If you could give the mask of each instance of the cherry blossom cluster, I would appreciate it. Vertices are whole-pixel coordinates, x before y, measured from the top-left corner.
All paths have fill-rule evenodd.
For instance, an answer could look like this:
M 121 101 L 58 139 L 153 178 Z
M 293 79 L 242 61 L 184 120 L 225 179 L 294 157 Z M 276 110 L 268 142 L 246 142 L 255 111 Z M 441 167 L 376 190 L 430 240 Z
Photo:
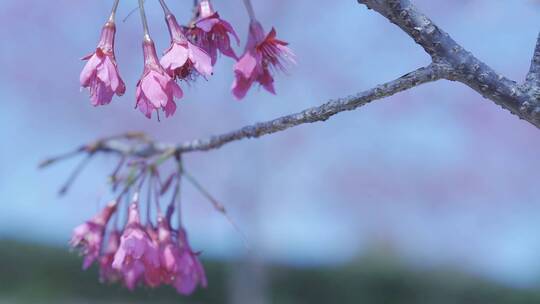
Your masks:
M 276 70 L 283 71 L 288 63 L 294 63 L 294 55 L 285 42 L 276 38 L 276 32 L 273 27 L 266 35 L 260 22 L 256 19 L 250 0 L 243 0 L 250 17 L 248 38 L 242 56 L 238 57 L 231 45 L 231 39 L 240 45 L 240 40 L 230 23 L 222 19 L 209 0 L 197 0 L 194 17 L 187 26 L 181 26 L 174 15 L 163 0 L 159 0 L 164 13 L 171 40 L 170 46 L 165 50 L 162 57 L 158 58 L 155 45 L 150 36 L 146 19 L 143 0 L 139 0 L 139 7 L 144 33 L 142 45 L 144 62 L 143 74 L 136 86 L 136 106 L 147 118 L 151 118 L 154 111 L 159 118 L 160 109 L 168 117 L 174 114 L 177 107 L 175 101 L 183 97 L 183 92 L 179 84 L 182 81 L 192 81 L 200 76 L 207 79 L 212 75 L 219 53 L 236 61 L 233 68 L 235 79 L 232 86 L 232 93 L 237 100 L 244 98 L 250 88 L 257 83 L 271 93 L 275 94 L 273 74 Z M 89 89 L 91 102 L 95 106 L 110 104 L 114 95 L 121 96 L 125 93 L 126 87 L 121 77 L 115 57 L 114 44 L 116 30 L 115 15 L 119 0 L 116 0 L 110 17 L 102 29 L 101 37 L 95 52 L 83 58 L 87 62 L 80 75 L 81 86 Z
M 182 174 L 181 165 L 163 181 L 160 176 L 158 167 L 171 155 L 167 155 L 151 162 L 146 159 L 136 159 L 126 163 L 122 160 L 111 176 L 113 192 L 116 197 L 92 218 L 74 229 L 70 245 L 78 249 L 84 257 L 83 269 L 88 269 L 95 261 L 99 268 L 101 281 L 108 283 L 122 282 L 131 291 L 139 285 L 145 285 L 152 288 L 163 284 L 172 286 L 181 294 L 187 295 L 193 293 L 198 286 L 207 287 L 207 281 L 204 269 L 198 258 L 198 253 L 191 248 L 180 217 L 179 199 L 180 181 Z M 167 207 L 162 213 L 162 203 L 163 199 L 171 199 Z M 141 210 L 145 210 L 146 214 L 141 214 Z

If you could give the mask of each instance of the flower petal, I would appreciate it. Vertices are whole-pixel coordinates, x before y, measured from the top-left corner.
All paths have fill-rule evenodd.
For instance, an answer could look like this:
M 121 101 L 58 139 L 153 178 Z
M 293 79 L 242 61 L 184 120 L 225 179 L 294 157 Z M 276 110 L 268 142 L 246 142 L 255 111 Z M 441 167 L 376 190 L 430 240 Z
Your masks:
M 86 87 L 87 87 L 96 74 L 96 70 L 97 66 L 101 63 L 101 59 L 96 55 L 95 54 L 90 57 L 90 58 L 85 65 L 80 75 L 80 80 L 81 86 Z
M 257 66 L 261 64 L 261 56 L 256 51 L 248 50 L 238 61 L 234 66 L 234 71 L 242 74 L 246 78 L 251 78 L 256 70 Z
M 142 91 L 154 107 L 158 108 L 162 106 L 167 104 L 168 99 L 167 95 L 164 91 L 164 88 L 160 85 L 159 73 L 151 71 L 141 80 L 141 87 Z
M 240 100 L 245 97 L 245 96 L 252 85 L 253 81 L 253 80 L 244 77 L 239 73 L 237 73 L 232 88 L 232 92 L 234 96 L 237 100 Z
M 213 68 L 212 67 L 211 57 L 203 50 L 195 45 L 188 42 L 189 52 L 189 58 L 194 64 L 195 69 L 203 76 L 211 76 Z
M 160 64 L 169 72 L 181 67 L 185 64 L 188 59 L 189 53 L 188 46 L 176 43 L 172 43 L 170 47 L 165 53 L 161 59 Z

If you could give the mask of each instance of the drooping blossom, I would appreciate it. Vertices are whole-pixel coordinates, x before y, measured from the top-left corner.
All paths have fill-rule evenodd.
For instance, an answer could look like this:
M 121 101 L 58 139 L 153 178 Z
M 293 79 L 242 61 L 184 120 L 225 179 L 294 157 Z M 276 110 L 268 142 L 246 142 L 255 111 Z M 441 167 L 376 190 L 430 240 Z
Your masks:
M 145 282 L 148 286 L 153 287 L 157 287 L 161 282 L 161 276 L 160 267 L 152 267 L 145 270 Z M 146 227 L 146 231 L 152 242 L 157 251 L 156 252 L 157 258 L 159 261 L 159 250 L 158 233 L 156 228 L 149 222 Z
M 117 270 L 112 267 L 112 263 L 114 259 L 114 256 L 119 247 L 120 239 L 120 234 L 117 230 L 113 230 L 113 231 L 109 233 L 108 239 L 102 254 L 99 259 L 100 273 L 100 282 L 106 282 L 113 283 L 119 281 L 121 278 L 121 273 Z
M 102 29 L 101 37 L 95 52 L 83 58 L 87 62 L 80 75 L 80 82 L 82 87 L 89 88 L 91 102 L 93 106 L 104 105 L 110 103 L 114 94 L 121 96 L 125 93 L 125 85 L 119 74 L 114 52 L 114 40 L 116 29 L 114 22 L 108 21 Z
M 182 227 L 177 231 L 178 235 L 178 245 L 180 248 L 180 257 L 178 263 L 179 267 L 177 272 L 175 282 L 172 283 L 178 292 L 185 295 L 191 294 L 199 284 L 200 285 L 205 288 L 207 287 L 207 281 L 204 269 L 198 258 L 198 253 L 193 252 L 188 242 L 186 233 Z
M 185 231 L 181 227 L 179 231 L 172 231 L 169 223 L 165 218 L 159 217 L 158 222 L 159 245 L 160 255 L 160 260 L 162 272 L 162 281 L 175 287 L 178 292 L 185 295 L 188 295 L 194 292 L 199 284 L 203 287 L 207 287 L 207 281 L 204 269 L 197 256 L 192 250 L 188 243 Z
M 81 252 L 85 257 L 83 263 L 83 269 L 87 269 L 99 256 L 107 223 L 116 209 L 116 202 L 114 201 L 110 203 L 99 213 L 92 219 L 80 225 L 74 229 L 73 235 L 70 244 L 73 247 L 80 248 Z
M 189 79 L 189 77 L 193 76 L 195 71 L 204 77 L 212 75 L 212 66 L 211 59 L 207 52 L 190 42 L 186 37 L 182 29 L 177 22 L 175 16 L 169 13 L 166 16 L 166 20 L 170 35 L 171 41 L 171 45 L 165 52 L 160 62 L 170 76 L 176 79 Z
M 158 231 L 159 249 L 160 261 L 162 277 L 162 281 L 167 284 L 171 284 L 175 281 L 177 272 L 179 268 L 180 254 L 180 248 L 177 243 L 173 238 L 169 225 L 166 219 L 159 217 L 158 220 Z
M 288 43 L 281 40 L 276 39 L 276 32 L 274 28 L 265 36 L 261 25 L 257 20 L 252 20 L 250 24 L 247 44 L 243 55 L 234 66 L 235 80 L 232 87 L 233 95 L 238 99 L 242 99 L 254 82 L 258 82 L 264 88 L 271 93 L 275 95 L 274 82 L 270 69 L 285 71 L 285 64 L 288 62 L 295 63 L 294 55 L 291 50 L 287 47 Z
M 115 269 L 122 273 L 125 285 L 128 289 L 133 290 L 139 281 L 144 277 L 145 282 L 151 286 L 157 286 L 159 283 L 159 277 L 155 277 L 156 273 L 159 274 L 159 258 L 157 246 L 153 242 L 148 234 L 140 223 L 139 213 L 137 203 L 133 203 L 129 208 L 128 217 L 128 221 L 120 239 L 120 245 L 114 257 L 112 265 L 114 270 Z
M 158 59 L 153 41 L 149 39 L 145 39 L 143 43 L 144 63 L 144 69 L 142 77 L 137 84 L 136 93 L 136 106 L 147 118 L 151 118 L 153 112 L 162 109 L 165 113 L 166 117 L 173 115 L 176 110 L 175 98 L 181 98 L 184 94 L 179 86 L 163 68 L 160 64 Z M 159 120 L 159 111 L 158 118 Z
M 218 50 L 224 55 L 234 59 L 238 59 L 234 51 L 231 47 L 231 43 L 230 34 L 234 37 L 238 45 L 240 43 L 239 39 L 231 24 L 221 19 L 218 13 L 213 8 L 209 0 L 201 0 L 198 5 L 198 18 L 188 29 L 188 33 L 193 42 L 205 50 L 211 56 L 211 64 L 215 65 L 217 58 L 217 54 Z

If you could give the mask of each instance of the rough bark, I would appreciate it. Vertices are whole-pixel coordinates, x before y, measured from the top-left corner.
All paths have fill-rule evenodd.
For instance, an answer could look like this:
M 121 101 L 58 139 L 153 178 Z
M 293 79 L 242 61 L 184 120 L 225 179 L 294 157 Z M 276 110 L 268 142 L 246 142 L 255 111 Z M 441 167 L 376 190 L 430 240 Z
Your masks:
M 374 10 L 398 26 L 405 32 L 431 56 L 434 63 L 443 63 L 449 65 L 451 71 L 444 78 L 461 82 L 478 92 L 484 97 L 491 100 L 521 118 L 540 128 L 540 102 L 538 93 L 540 80 L 540 39 L 538 42 L 533 58 L 530 71 L 526 83 L 521 85 L 499 74 L 460 45 L 422 13 L 408 0 L 358 0 L 359 3 L 364 4 L 369 8 Z

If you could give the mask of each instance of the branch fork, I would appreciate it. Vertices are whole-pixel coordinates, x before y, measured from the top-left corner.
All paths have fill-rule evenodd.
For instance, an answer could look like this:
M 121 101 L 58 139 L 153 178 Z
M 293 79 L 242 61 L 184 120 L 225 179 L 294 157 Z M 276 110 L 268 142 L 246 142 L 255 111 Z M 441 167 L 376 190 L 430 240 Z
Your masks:
M 433 61 L 442 64 L 447 65 L 448 69 L 443 78 L 454 81 L 458 81 L 468 86 L 487 98 L 537 127 L 540 127 L 540 37 L 539 35 L 530 70 L 524 83 L 520 84 L 499 74 L 460 45 L 422 13 L 408 0 L 358 0 L 358 2 L 377 12 L 398 26 L 405 32 L 431 56 Z

